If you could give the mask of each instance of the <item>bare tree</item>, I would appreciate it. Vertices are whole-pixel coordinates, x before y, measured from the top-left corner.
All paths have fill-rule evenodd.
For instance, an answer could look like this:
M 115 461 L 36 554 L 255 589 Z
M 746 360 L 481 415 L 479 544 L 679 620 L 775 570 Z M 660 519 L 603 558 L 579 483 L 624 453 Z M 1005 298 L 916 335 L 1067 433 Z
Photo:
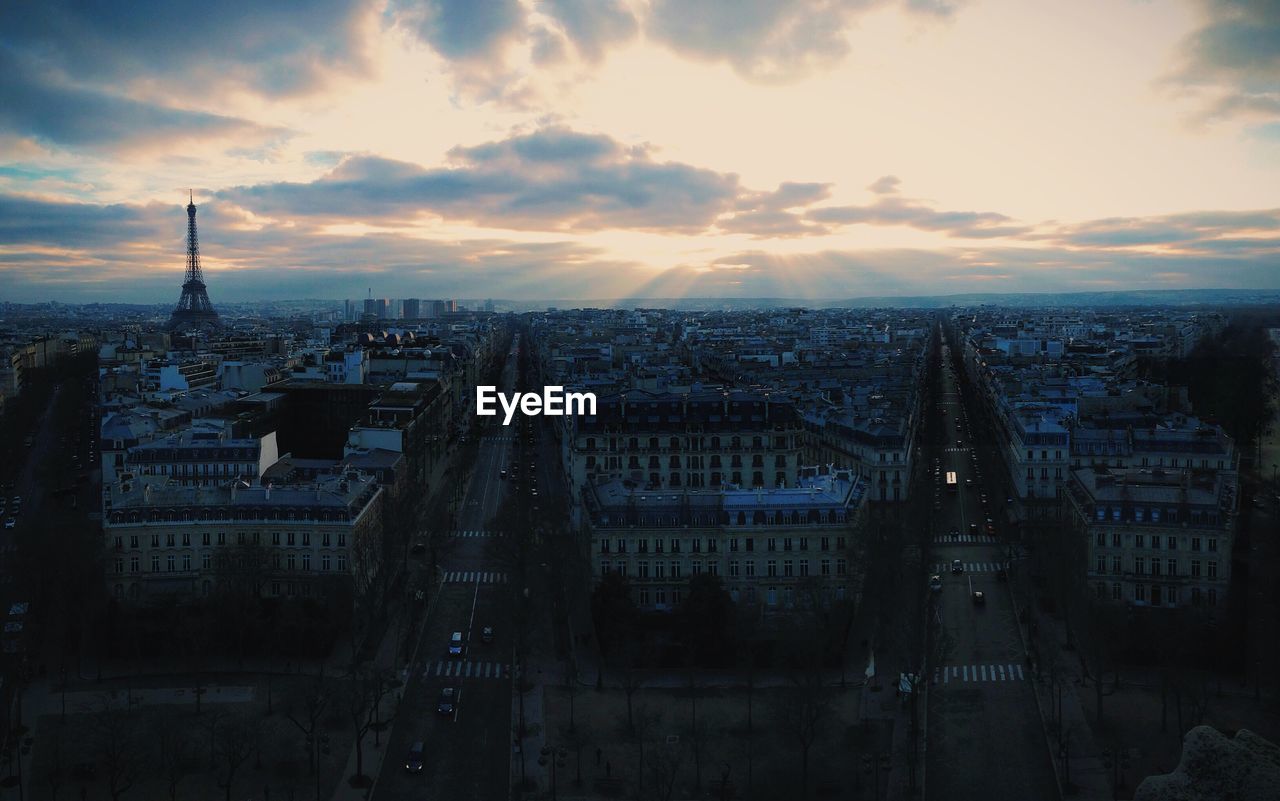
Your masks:
M 238 715 L 231 718 L 217 730 L 216 749 L 220 769 L 219 786 L 225 790 L 225 801 L 231 801 L 232 790 L 236 774 L 254 752 L 255 747 L 257 726 L 244 715 Z
M 364 781 L 363 764 L 363 738 L 377 722 L 378 710 L 383 699 L 393 686 L 391 675 L 386 671 L 370 664 L 356 668 L 346 680 L 341 695 L 341 707 L 351 725 L 355 740 L 356 758 L 356 773 L 352 778 L 357 781 Z
M 208 714 L 197 719 L 196 724 L 208 736 L 209 750 L 209 770 L 216 769 L 217 759 L 216 751 L 217 733 L 229 714 L 225 709 L 215 708 Z
M 186 728 L 174 713 L 167 713 L 161 719 L 156 731 L 157 765 L 166 782 L 170 801 L 178 801 L 178 788 L 181 782 L 189 774 L 194 758 L 194 745 Z
M 637 750 L 637 764 L 636 768 L 637 782 L 637 797 L 643 797 L 643 785 L 645 766 L 645 746 L 653 731 L 661 720 L 661 712 L 652 709 L 644 702 L 636 705 L 633 717 L 625 733 L 636 746 Z
M 825 730 L 833 711 L 833 701 L 829 690 L 822 684 L 820 672 L 807 671 L 793 678 L 793 684 L 780 694 L 775 703 L 774 715 L 780 735 L 794 744 L 799 752 L 801 767 L 801 797 L 802 801 L 809 798 L 809 766 L 812 747 Z
M 652 783 L 654 796 L 659 801 L 669 801 L 673 798 L 676 784 L 683 761 L 683 750 L 678 744 L 659 743 L 650 751 L 647 766 Z
M 326 688 L 322 671 L 311 680 L 298 685 L 286 696 L 284 712 L 286 719 L 299 729 L 309 743 L 314 741 L 319 734 L 320 722 L 331 701 L 331 697 Z M 317 769 L 315 748 L 308 748 L 309 768 L 310 773 L 314 774 Z
M 138 735 L 131 716 L 112 707 L 108 698 L 102 698 L 93 718 L 94 742 L 98 759 L 104 767 L 107 788 L 112 801 L 116 801 L 137 782 L 141 769 L 141 761 L 137 744 Z

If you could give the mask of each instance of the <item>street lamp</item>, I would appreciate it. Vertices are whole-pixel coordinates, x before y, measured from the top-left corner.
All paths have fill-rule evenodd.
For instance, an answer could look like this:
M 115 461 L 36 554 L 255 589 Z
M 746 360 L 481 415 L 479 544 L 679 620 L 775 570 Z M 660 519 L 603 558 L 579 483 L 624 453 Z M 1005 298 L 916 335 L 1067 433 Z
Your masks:
M 560 747 L 544 746 L 541 750 L 538 760 L 538 764 L 545 767 L 550 761 L 551 771 L 551 795 L 552 801 L 557 801 L 557 769 L 565 767 L 565 760 L 567 756 L 567 750 Z
M 1125 772 L 1130 766 L 1129 754 L 1127 749 L 1116 747 L 1103 749 L 1104 765 L 1112 771 L 1113 787 L 1113 799 L 1118 798 L 1120 790 L 1125 789 Z
M 891 764 L 889 755 L 877 751 L 874 756 L 863 753 L 862 767 L 863 773 L 870 776 L 874 773 L 874 790 L 876 801 L 880 801 L 881 796 L 880 789 L 880 774 L 882 769 L 887 777 Z

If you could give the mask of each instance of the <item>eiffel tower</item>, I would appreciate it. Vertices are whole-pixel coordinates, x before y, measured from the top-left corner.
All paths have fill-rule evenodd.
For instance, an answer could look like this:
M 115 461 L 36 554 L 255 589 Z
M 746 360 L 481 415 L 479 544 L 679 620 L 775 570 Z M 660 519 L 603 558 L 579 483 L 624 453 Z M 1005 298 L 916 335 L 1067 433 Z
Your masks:
M 220 320 L 209 299 L 201 268 L 196 223 L 196 209 L 192 194 L 187 210 L 188 222 L 186 271 L 180 299 L 171 316 L 169 326 L 170 330 L 216 327 L 220 326 Z

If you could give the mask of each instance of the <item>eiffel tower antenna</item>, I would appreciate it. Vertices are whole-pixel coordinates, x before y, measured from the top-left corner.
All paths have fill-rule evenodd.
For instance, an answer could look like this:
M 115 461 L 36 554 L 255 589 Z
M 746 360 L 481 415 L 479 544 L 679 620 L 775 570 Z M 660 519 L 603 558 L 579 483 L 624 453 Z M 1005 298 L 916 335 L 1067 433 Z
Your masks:
M 170 320 L 170 330 L 178 330 L 196 327 L 216 327 L 220 325 L 220 320 L 209 299 L 201 268 L 196 221 L 196 208 L 193 197 L 193 191 L 189 189 L 189 203 L 186 208 L 188 217 L 187 251 L 185 277 L 180 298 Z

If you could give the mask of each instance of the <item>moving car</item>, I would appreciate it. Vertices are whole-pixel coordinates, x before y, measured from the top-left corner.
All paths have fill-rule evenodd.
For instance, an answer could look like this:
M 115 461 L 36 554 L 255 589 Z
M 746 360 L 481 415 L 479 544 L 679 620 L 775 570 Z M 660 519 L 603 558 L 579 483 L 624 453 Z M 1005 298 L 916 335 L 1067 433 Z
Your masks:
M 942 580 L 940 575 L 935 574 L 930 577 L 929 586 L 932 591 L 941 591 L 942 587 Z
M 442 715 L 452 715 L 455 710 L 456 690 L 451 687 L 446 687 L 441 690 L 437 706 L 437 712 Z
M 974 605 L 981 606 L 985 604 L 985 597 L 983 591 L 974 591 L 972 594 L 972 598 Z
M 961 574 L 964 570 L 963 562 L 959 559 L 954 559 L 951 564 L 951 570 L 953 574 Z
M 414 773 L 423 772 L 424 742 L 415 742 L 410 748 L 406 757 L 405 770 Z
M 463 655 L 464 645 L 463 635 L 461 631 L 456 631 L 452 633 L 448 649 L 448 655 L 452 657 L 460 657 Z
M 16 520 L 14 517 L 10 517 L 5 521 L 4 526 L 7 529 L 14 529 L 16 526 Z
M 487 643 L 493 642 L 494 634 L 493 626 L 486 626 L 482 628 L 481 636 L 482 642 Z
M 968 528 L 968 532 L 973 535 L 978 535 L 978 525 L 975 523 L 969 523 Z
M 500 479 L 506 479 L 508 475 L 508 471 L 506 469 L 502 469 L 501 471 L 500 469 Z

